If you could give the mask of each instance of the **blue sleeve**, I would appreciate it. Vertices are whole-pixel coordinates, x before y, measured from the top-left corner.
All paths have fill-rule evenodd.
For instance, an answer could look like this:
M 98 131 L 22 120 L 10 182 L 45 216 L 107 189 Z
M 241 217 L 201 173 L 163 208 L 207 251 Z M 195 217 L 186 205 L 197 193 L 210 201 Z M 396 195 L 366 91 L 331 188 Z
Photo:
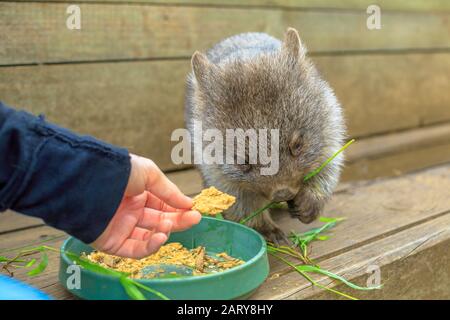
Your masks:
M 36 117 L 28 113 L 9 108 L 0 102 L 0 212 L 9 209 L 28 215 L 41 218 L 49 225 L 65 231 L 86 243 L 93 242 L 104 230 L 121 202 L 130 174 L 130 158 L 127 150 L 110 145 L 88 136 L 79 136 L 70 131 L 46 122 L 43 117 Z

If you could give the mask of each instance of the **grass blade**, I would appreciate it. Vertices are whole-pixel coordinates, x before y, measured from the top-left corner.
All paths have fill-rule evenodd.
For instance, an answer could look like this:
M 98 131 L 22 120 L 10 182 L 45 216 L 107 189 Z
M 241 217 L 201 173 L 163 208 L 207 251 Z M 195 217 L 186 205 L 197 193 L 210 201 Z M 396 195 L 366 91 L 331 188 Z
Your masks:
M 35 264 L 36 260 L 36 259 L 33 258 L 33 259 L 28 262 L 25 266 L 25 268 L 29 268 Z
M 362 287 L 355 284 L 347 280 L 343 277 L 326 270 L 314 266 L 308 265 L 299 265 L 296 267 L 305 272 L 312 272 L 322 274 L 339 281 L 352 288 L 358 290 L 369 291 L 367 290 L 381 289 L 381 284 L 380 286 L 368 287 Z
M 48 256 L 46 252 L 42 252 L 41 257 L 40 263 L 39 264 L 36 268 L 32 270 L 27 273 L 28 276 L 35 276 L 41 273 L 45 270 L 48 265 Z
M 349 299 L 354 300 L 358 300 L 358 299 L 354 297 L 339 291 L 322 285 L 313 280 L 312 278 L 307 275 L 305 271 L 301 270 L 300 266 L 305 266 L 303 265 L 298 266 L 290 262 L 282 257 L 277 255 L 273 253 L 270 253 L 271 255 L 280 260 L 292 268 L 306 279 L 313 285 L 319 287 L 323 289 L 342 296 Z
M 128 296 L 134 300 L 146 300 L 145 296 L 140 291 L 131 280 L 124 276 L 119 278 L 120 282 L 122 285 Z
M 306 175 L 303 180 L 305 182 L 307 181 L 322 171 L 325 166 L 327 165 L 342 152 L 356 140 L 354 139 L 353 139 L 349 141 L 342 147 L 324 162 L 316 169 Z
M 132 280 L 135 286 L 136 286 L 157 296 L 163 300 L 170 300 L 169 298 L 160 292 L 159 292 L 144 285 L 136 281 Z
M 244 224 L 255 217 L 263 212 L 267 209 L 271 208 L 271 207 L 276 203 L 272 202 L 270 203 L 259 209 L 258 209 L 252 213 L 247 217 L 241 220 L 240 221 L 241 224 Z

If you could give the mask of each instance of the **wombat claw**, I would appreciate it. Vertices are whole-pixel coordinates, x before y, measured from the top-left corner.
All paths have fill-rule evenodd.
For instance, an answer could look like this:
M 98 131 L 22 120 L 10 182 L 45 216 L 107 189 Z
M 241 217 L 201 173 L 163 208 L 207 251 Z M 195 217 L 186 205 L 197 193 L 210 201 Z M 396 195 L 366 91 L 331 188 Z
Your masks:
M 282 244 L 289 245 L 291 244 L 291 242 L 283 230 L 282 230 L 278 228 L 265 232 L 262 233 L 267 242 L 272 243 L 277 246 L 284 245 Z

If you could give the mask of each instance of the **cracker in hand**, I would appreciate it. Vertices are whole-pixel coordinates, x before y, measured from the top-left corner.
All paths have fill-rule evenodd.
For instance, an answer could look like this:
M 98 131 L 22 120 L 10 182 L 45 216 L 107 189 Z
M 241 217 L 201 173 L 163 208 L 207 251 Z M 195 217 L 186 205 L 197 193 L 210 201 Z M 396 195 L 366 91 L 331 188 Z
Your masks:
M 201 193 L 193 198 L 193 204 L 192 210 L 196 210 L 203 214 L 214 215 L 222 212 L 230 207 L 235 203 L 236 199 L 235 197 L 227 194 L 220 191 L 214 187 L 210 187 L 201 191 Z

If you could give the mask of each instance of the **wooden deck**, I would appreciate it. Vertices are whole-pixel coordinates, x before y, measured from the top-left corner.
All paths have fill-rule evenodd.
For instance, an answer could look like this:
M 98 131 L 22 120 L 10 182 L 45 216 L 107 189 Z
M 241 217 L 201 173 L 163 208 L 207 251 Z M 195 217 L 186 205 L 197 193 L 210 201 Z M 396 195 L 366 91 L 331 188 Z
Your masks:
M 336 288 L 360 298 L 370 299 L 407 298 L 429 298 L 433 299 L 450 298 L 450 191 L 450 164 L 410 174 L 388 179 L 355 182 L 342 184 L 326 208 L 326 216 L 348 217 L 345 221 L 334 227 L 330 240 L 313 243 L 311 255 L 324 268 L 344 276 L 361 285 L 365 285 L 368 277 L 367 267 L 375 265 L 380 267 L 383 289 L 368 292 L 354 291 L 341 286 Z M 22 248 L 43 243 L 55 247 L 59 246 L 66 237 L 64 233 L 44 225 L 41 221 L 10 212 L 0 215 L 0 254 L 12 256 Z M 271 274 L 268 279 L 251 298 L 256 299 L 301 299 L 314 298 L 328 299 L 337 297 L 313 287 L 298 274 L 277 261 L 271 260 Z M 33 278 L 27 277 L 24 271 L 18 270 L 14 276 L 43 290 L 57 299 L 74 299 L 58 282 L 57 275 L 59 265 L 57 253 L 50 253 L 48 269 L 42 274 Z M 170 178 L 187 194 L 195 194 L 202 188 L 199 174 L 193 169 L 170 174 Z M 274 215 L 279 224 L 286 230 L 306 230 L 316 225 L 304 226 L 279 210 Z M 315 278 L 323 285 L 336 286 L 324 277 Z

